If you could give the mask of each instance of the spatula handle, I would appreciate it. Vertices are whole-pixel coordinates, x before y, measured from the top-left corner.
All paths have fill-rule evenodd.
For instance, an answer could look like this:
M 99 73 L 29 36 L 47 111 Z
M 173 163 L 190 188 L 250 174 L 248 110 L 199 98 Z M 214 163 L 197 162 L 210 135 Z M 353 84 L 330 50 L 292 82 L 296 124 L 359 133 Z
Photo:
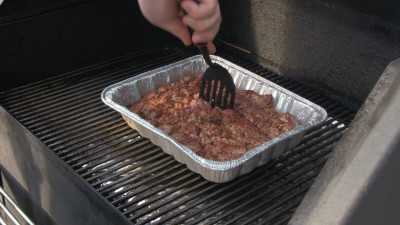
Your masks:
M 212 62 L 210 56 L 207 46 L 207 43 L 195 43 L 196 47 L 197 46 L 201 53 L 205 61 L 208 66 L 212 66 Z M 190 27 L 188 27 L 189 31 L 192 37 L 194 30 Z M 191 0 L 198 4 L 199 4 L 199 1 L 197 0 Z M 186 15 L 186 12 L 185 13 Z
M 204 59 L 208 66 L 212 66 L 212 63 L 208 49 L 207 44 L 201 43 L 197 44 L 196 44 L 200 51 Z

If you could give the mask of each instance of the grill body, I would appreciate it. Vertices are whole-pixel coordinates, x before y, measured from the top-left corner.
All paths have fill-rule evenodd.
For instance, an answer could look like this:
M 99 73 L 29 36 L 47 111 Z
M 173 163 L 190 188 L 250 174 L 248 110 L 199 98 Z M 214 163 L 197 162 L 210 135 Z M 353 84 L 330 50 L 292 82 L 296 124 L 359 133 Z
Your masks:
M 20 138 L 17 142 L 22 144 L 21 149 L 17 156 L 13 156 L 15 147 L 7 148 L 9 157 L 14 160 L 1 162 L 8 168 L 13 167 L 16 172 L 24 163 L 16 160 L 28 161 L 31 166 L 26 169 L 22 166 L 21 179 L 29 181 L 24 189 L 42 206 L 46 202 L 51 202 L 56 205 L 44 209 L 50 220 L 58 224 L 79 218 L 83 221 L 99 222 L 91 219 L 93 215 L 101 215 L 105 217 L 94 217 L 100 221 L 111 221 L 118 224 L 129 221 L 133 223 L 180 223 L 195 224 L 200 222 L 207 223 L 252 223 L 262 220 L 271 222 L 286 223 L 327 159 L 335 144 L 340 138 L 354 116 L 354 112 L 313 90 L 281 77 L 258 65 L 234 55 L 220 46 L 222 57 L 249 69 L 302 95 L 326 108 L 330 116 L 328 120 L 305 136 L 305 140 L 300 145 L 284 156 L 248 174 L 225 184 L 216 184 L 205 180 L 199 175 L 192 172 L 128 126 L 119 114 L 101 103 L 100 94 L 106 86 L 140 73 L 145 70 L 185 58 L 195 53 L 192 49 L 184 49 L 174 46 L 166 47 L 162 46 L 149 49 L 75 71 L 50 78 L 41 82 L 3 93 L 2 98 L 4 124 L 10 124 L 4 127 L 2 137 L 8 139 L 8 131 L 14 127 L 18 128 L 18 132 L 13 133 L 12 138 Z M 80 205 L 85 205 L 86 216 L 74 216 L 67 218 L 57 215 L 62 206 L 53 202 L 62 202 L 69 206 L 64 211 L 66 216 L 81 213 Z

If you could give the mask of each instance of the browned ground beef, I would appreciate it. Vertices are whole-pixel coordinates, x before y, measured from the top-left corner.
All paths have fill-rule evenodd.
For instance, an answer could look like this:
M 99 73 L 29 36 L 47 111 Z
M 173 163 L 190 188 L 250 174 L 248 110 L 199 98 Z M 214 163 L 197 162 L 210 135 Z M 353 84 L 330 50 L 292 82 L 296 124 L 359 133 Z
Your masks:
M 141 99 L 130 107 L 130 110 L 151 123 L 173 137 L 179 142 L 187 146 L 199 155 L 205 158 L 220 161 L 232 160 L 240 157 L 249 150 L 259 146 L 263 143 L 278 136 L 279 135 L 292 129 L 296 126 L 296 118 L 288 113 L 280 114 L 274 109 L 272 95 L 262 95 L 250 90 L 237 90 L 234 110 L 229 109 L 223 110 L 217 107 L 211 108 L 210 104 L 202 99 L 198 99 L 202 74 L 181 78 L 180 81 L 162 87 L 146 95 Z

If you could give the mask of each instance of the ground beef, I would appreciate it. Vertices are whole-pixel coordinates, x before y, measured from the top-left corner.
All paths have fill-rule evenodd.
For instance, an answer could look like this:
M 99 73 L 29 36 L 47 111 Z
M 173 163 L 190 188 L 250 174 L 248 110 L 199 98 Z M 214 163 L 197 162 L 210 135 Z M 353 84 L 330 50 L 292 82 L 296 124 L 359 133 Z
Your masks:
M 129 109 L 162 130 L 166 133 L 174 138 L 179 142 L 187 146 L 199 155 L 205 158 L 220 161 L 232 160 L 240 157 L 249 150 L 259 146 L 263 143 L 276 137 L 283 133 L 293 129 L 296 125 L 295 117 L 288 113 L 278 113 L 273 106 L 273 100 L 271 95 L 262 95 L 250 90 L 237 90 L 234 110 L 230 109 L 222 110 L 218 107 L 212 108 L 209 103 L 202 99 L 198 99 L 202 74 L 182 78 L 177 82 L 169 84 L 151 92 L 130 107 Z

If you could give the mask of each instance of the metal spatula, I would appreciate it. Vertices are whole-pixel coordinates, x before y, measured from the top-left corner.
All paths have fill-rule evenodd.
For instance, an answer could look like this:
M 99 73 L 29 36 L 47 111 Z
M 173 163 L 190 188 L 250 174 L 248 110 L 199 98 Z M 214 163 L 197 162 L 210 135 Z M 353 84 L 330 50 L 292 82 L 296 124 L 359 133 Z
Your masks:
M 199 97 L 204 99 L 208 102 L 210 102 L 212 107 L 218 106 L 219 108 L 224 109 L 228 108 L 232 109 L 234 108 L 235 94 L 235 85 L 232 77 L 226 69 L 220 65 L 215 63 L 212 63 L 208 49 L 206 44 L 197 44 L 197 48 L 198 47 L 205 61 L 209 67 L 205 71 L 202 80 Z

